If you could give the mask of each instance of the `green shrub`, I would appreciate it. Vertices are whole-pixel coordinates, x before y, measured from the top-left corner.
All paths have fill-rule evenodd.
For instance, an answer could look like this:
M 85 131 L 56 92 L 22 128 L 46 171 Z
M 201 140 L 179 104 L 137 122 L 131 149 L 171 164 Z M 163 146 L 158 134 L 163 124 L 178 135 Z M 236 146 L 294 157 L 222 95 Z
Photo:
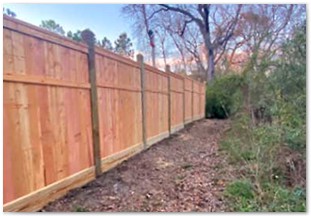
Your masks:
M 248 181 L 244 180 L 245 181 L 237 181 L 233 182 L 226 187 L 226 189 L 225 194 L 230 197 L 241 198 L 249 199 L 253 199 L 254 197 L 254 193 L 252 188 L 252 184 Z
M 253 187 L 250 181 L 246 180 L 237 180 L 228 185 L 225 190 L 224 194 L 230 201 L 230 205 L 233 211 L 244 212 L 250 212 L 257 211 L 258 208 L 256 202 L 254 198 L 255 198 Z
M 245 80 L 242 76 L 234 74 L 229 74 L 231 75 L 226 75 L 216 78 L 212 83 L 207 86 L 206 93 L 206 118 L 217 118 L 221 119 L 228 118 L 230 115 L 238 110 L 241 104 L 242 100 L 242 96 L 241 89 Z
M 271 193 L 272 196 L 273 194 L 273 198 L 268 202 L 267 203 L 269 211 L 280 212 L 305 212 L 306 210 L 306 193 L 305 189 L 298 187 L 291 190 L 278 186 L 273 186 Z

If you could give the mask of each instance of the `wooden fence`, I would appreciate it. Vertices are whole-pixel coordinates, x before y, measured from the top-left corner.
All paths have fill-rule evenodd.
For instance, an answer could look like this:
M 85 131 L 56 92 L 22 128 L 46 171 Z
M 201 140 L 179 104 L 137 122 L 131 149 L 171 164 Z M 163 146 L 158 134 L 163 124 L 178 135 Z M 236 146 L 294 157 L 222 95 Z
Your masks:
M 79 43 L 10 17 L 4 16 L 3 31 L 3 88 L 4 104 L 3 108 L 4 126 L 4 146 L 3 150 L 4 160 L 4 211 L 36 211 L 49 202 L 63 195 L 71 189 L 82 185 L 92 180 L 97 176 L 120 163 L 126 159 L 183 128 L 185 124 L 204 117 L 205 91 L 204 84 L 186 77 L 172 73 L 168 67 L 166 73 L 144 63 L 141 55 L 136 62 L 94 46 L 90 43 Z

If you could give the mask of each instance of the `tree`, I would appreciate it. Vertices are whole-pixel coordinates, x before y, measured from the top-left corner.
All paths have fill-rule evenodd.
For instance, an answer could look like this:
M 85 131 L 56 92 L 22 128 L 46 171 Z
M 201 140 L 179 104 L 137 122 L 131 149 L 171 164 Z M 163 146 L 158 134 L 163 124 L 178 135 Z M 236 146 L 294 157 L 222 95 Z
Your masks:
M 127 35 L 126 33 L 121 33 L 119 37 L 114 43 L 115 43 L 115 52 L 121 55 L 129 57 L 133 57 L 134 53 L 134 50 L 132 48 L 132 43 L 130 39 Z
M 41 21 L 40 27 L 44 28 L 50 31 L 58 34 L 64 36 L 65 34 L 65 32 L 63 28 L 60 24 L 57 24 L 54 20 L 50 19 L 51 20 L 45 20 Z
M 269 102 L 263 96 L 266 91 L 264 87 L 267 83 L 266 79 L 268 73 L 272 72 L 276 66 L 273 62 L 280 57 L 281 46 L 289 35 L 295 23 L 299 22 L 299 17 L 303 16 L 303 7 L 296 5 L 249 5 L 244 7 L 244 11 L 241 12 L 241 18 L 237 25 L 232 41 L 237 41 L 227 46 L 232 47 L 231 53 L 228 52 L 230 64 L 234 63 L 234 59 L 238 59 L 237 57 L 236 50 L 240 54 L 244 54 L 244 60 L 241 71 L 245 74 L 248 82 L 247 85 L 247 91 L 245 91 L 245 106 L 250 114 L 254 126 L 256 121 L 255 114 L 260 107 L 265 107 Z
M 14 18 L 16 17 L 16 13 L 11 10 L 8 8 L 3 8 L 3 13 Z
M 114 50 L 114 49 L 110 40 L 106 37 L 105 37 L 101 40 L 103 41 L 98 41 L 98 45 L 104 48 L 105 49 L 112 51 Z
M 70 31 L 67 32 L 67 37 L 69 37 L 69 38 L 78 42 L 81 42 L 82 41 L 81 32 L 82 31 L 78 30 L 74 33 L 73 33 Z
M 150 57 L 155 67 L 155 62 L 154 58 L 155 52 L 155 47 L 152 47 L 151 44 L 152 41 L 148 33 L 151 30 L 153 33 L 155 30 L 154 28 L 150 28 L 150 23 L 152 22 L 148 16 L 151 12 L 149 6 L 144 4 L 129 4 L 122 8 L 122 14 L 126 16 L 126 18 L 134 21 L 133 24 L 133 32 L 137 39 L 138 38 L 137 42 L 138 48 L 142 51 L 144 51 L 144 56 L 147 61 Z
M 203 68 L 206 75 L 206 79 L 210 81 L 214 78 L 215 69 L 216 53 L 226 49 L 226 46 L 228 42 L 233 35 L 234 30 L 238 21 L 242 5 L 212 5 L 203 4 L 193 5 L 175 5 L 161 4 L 159 5 L 151 5 L 147 11 L 145 12 L 149 14 L 145 16 L 150 29 L 151 27 L 151 23 L 158 17 L 169 16 L 176 23 L 177 21 L 177 26 L 171 26 L 180 37 L 183 37 L 190 27 L 194 28 L 193 25 L 200 32 L 200 36 L 202 39 L 202 43 L 206 50 L 206 67 Z
M 184 15 L 186 18 L 184 21 L 183 27 L 180 32 L 180 35 L 183 35 L 188 25 L 192 22 L 196 24 L 200 31 L 203 38 L 204 43 L 207 53 L 207 63 L 208 67 L 206 72 L 206 79 L 209 81 L 213 80 L 215 72 L 215 50 L 220 49 L 225 49 L 227 43 L 232 36 L 237 23 L 242 6 L 240 5 L 237 6 L 233 13 L 226 14 L 226 17 L 222 17 L 222 25 L 218 25 L 215 23 L 213 27 L 210 17 L 210 13 L 214 12 L 214 18 L 216 11 L 216 6 L 214 11 L 212 9 L 212 5 L 207 4 L 189 5 L 191 6 L 179 5 L 173 6 L 165 4 L 161 4 L 162 9 L 170 11 Z M 211 29 L 215 29 L 214 33 Z M 228 11 L 232 8 L 227 8 Z M 220 15 L 217 16 L 220 18 Z M 225 13 L 222 14 L 225 15 Z M 216 21 L 216 19 L 213 20 Z

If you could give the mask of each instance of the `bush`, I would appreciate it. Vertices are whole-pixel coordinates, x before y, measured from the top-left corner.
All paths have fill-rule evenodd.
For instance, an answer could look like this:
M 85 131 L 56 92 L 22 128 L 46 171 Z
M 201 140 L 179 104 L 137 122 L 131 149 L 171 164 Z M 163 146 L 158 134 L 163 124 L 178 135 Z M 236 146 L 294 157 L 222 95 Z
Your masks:
M 255 203 L 254 196 L 255 198 L 252 183 L 246 180 L 237 180 L 228 185 L 225 190 L 225 196 L 229 199 L 231 204 L 230 205 L 233 211 L 246 212 L 253 212 L 257 210 L 256 201 Z
M 211 84 L 207 86 L 206 93 L 206 118 L 217 118 L 222 119 L 227 118 L 233 113 L 237 111 L 240 107 L 242 103 L 242 94 L 241 90 L 243 86 L 244 82 L 244 77 L 240 75 L 232 74 L 228 75 L 225 75 L 215 79 Z
M 232 196 L 236 198 L 240 198 L 253 199 L 254 197 L 252 186 L 252 184 L 248 181 L 236 181 L 230 184 L 226 187 L 226 193 L 228 196 Z

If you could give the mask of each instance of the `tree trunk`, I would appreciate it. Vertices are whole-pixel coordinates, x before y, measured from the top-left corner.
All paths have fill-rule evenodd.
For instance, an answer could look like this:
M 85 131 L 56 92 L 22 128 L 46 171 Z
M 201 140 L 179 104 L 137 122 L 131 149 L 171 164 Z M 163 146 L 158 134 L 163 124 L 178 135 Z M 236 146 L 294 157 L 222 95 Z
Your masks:
M 207 82 L 209 82 L 213 80 L 214 79 L 215 69 L 214 54 L 214 53 L 213 49 L 208 49 L 208 63 L 207 78 Z

